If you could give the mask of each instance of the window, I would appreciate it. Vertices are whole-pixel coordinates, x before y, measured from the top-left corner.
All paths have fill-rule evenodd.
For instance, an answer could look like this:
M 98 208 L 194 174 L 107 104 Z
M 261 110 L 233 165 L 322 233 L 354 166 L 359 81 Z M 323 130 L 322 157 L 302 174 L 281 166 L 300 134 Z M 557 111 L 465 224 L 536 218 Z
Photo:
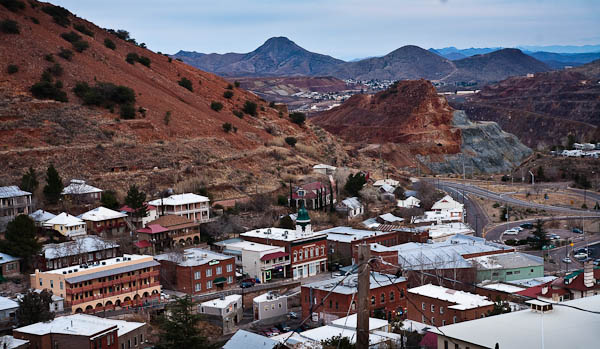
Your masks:
M 534 271 L 534 269 L 530 269 L 530 272 L 533 273 Z
M 315 256 L 318 257 L 319 255 L 319 249 L 318 245 L 315 249 Z
M 310 250 L 310 257 L 312 258 L 314 255 L 314 247 L 311 247 Z
M 385 293 L 381 293 L 381 301 L 380 299 L 381 303 L 385 303 Z
M 459 349 L 459 345 L 455 343 L 455 349 Z
M 293 256 L 293 261 L 296 262 L 297 260 L 297 251 L 294 251 Z
M 339 308 L 338 300 L 337 302 L 336 300 L 335 307 L 337 311 Z
M 371 299 L 371 304 L 374 305 L 375 305 L 376 302 L 375 297 L 376 296 L 372 296 Z
M 394 291 L 391 291 L 390 294 L 390 301 L 392 301 L 392 303 L 395 299 L 395 295 Z
M 303 258 L 303 250 L 299 250 L 299 260 L 302 260 Z
M 352 310 L 356 310 L 356 302 L 354 301 L 352 301 L 351 308 L 352 306 Z
M 520 274 L 520 271 L 514 271 L 514 274 Z
M 212 281 L 207 281 L 207 289 L 211 289 L 212 287 Z
M 425 310 L 426 309 L 426 305 L 423 301 L 422 303 L 422 310 Z
M 507 272 L 506 271 L 506 275 L 511 275 L 514 273 L 511 271 Z
M 228 276 L 228 282 L 229 284 L 233 283 L 233 277 L 232 276 Z
M 333 304 L 332 300 L 330 300 L 329 303 L 329 308 L 331 309 Z
M 39 285 L 42 286 L 42 278 L 40 278 L 39 281 Z
M 282 303 L 278 303 L 278 307 L 281 308 L 282 308 Z
M 435 325 L 435 319 L 433 316 L 431 319 L 431 325 Z
M 271 304 L 271 309 L 274 310 L 275 309 L 275 305 L 273 304 Z
M 226 268 L 227 272 L 232 272 L 233 265 L 232 264 L 228 264 Z
M 198 271 L 194 273 L 194 279 L 197 280 L 201 278 L 201 272 Z
M 435 305 L 433 304 L 431 304 L 431 311 L 432 313 L 435 312 Z
M 443 306 L 440 306 L 439 310 L 440 312 L 440 314 L 444 314 L 444 310 Z
M 446 339 L 444 342 L 444 349 L 448 349 L 448 342 Z
M 453 323 L 456 323 L 457 321 L 457 317 L 455 316 L 453 316 Z
M 60 284 L 60 289 L 63 290 L 64 286 L 63 281 L 60 281 L 59 286 Z
M 195 292 L 199 292 L 201 289 L 201 285 L 200 283 L 196 283 L 195 286 Z
M 446 324 L 446 320 L 442 320 L 442 326 L 445 326 Z
M 134 346 L 137 346 L 137 337 L 134 337 Z
M 321 255 L 325 256 L 324 248 L 325 249 L 324 245 L 323 244 L 321 247 Z
M 210 268 L 206 270 L 206 277 L 211 277 L 212 275 L 212 268 Z
M 51 288 L 55 287 L 53 285 L 53 280 L 50 280 L 50 288 Z
M 222 274 L 222 267 L 220 266 L 219 265 L 216 269 L 216 275 L 218 275 Z

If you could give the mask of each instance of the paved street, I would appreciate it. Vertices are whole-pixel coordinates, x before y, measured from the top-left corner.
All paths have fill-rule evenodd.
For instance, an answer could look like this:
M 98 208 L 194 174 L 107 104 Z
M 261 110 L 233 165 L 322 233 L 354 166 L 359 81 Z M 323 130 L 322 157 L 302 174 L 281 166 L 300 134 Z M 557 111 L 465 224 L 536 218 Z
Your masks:
M 489 223 L 489 219 L 483 210 L 476 201 L 471 199 L 467 194 L 463 194 L 462 190 L 453 187 L 445 184 L 441 182 L 438 188 L 446 192 L 459 202 L 463 203 L 467 212 L 466 217 L 466 221 L 476 232 L 476 236 L 481 237 L 484 231 L 484 227 Z

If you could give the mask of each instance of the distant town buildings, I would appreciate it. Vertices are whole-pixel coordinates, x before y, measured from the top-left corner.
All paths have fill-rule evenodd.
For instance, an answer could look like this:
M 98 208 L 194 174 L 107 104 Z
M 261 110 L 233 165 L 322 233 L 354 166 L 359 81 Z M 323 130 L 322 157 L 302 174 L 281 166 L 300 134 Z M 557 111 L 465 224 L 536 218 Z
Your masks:
M 21 190 L 18 186 L 5 186 L 0 188 L 0 231 L 4 231 L 6 229 L 6 225 L 15 218 L 18 214 L 25 214 L 27 215 L 33 212 L 32 199 L 32 193 Z
M 69 238 L 84 235 L 86 234 L 86 223 L 81 219 L 77 217 L 71 215 L 65 212 L 64 212 L 50 219 L 43 223 L 43 227 L 47 229 L 53 230 L 64 236 Z
M 185 193 L 181 194 L 177 194 L 164 198 L 153 200 L 147 203 L 150 205 L 157 207 L 159 215 L 178 215 L 192 220 L 197 223 L 204 223 L 209 221 L 210 217 L 209 209 L 210 205 L 210 201 L 208 197 L 203 196 L 191 193 Z
M 78 204 L 89 204 L 100 203 L 101 197 L 103 191 L 100 189 L 87 184 L 84 180 L 76 179 L 72 179 L 69 185 L 63 188 L 61 194 L 64 199 L 71 201 Z
M 42 246 L 41 252 L 35 259 L 35 268 L 44 271 L 59 269 L 65 267 L 87 264 L 93 264 L 102 260 L 109 258 L 121 256 L 119 246 L 116 242 L 93 235 L 85 235 L 87 236 L 76 237 L 71 241 L 55 244 L 47 244 Z
M 289 197 L 288 200 L 288 204 L 293 207 L 301 207 L 301 202 L 306 209 L 318 209 L 331 204 L 331 200 L 335 204 L 336 200 L 334 195 L 329 191 L 333 185 L 327 181 L 323 182 L 313 182 L 298 186 L 293 189 L 291 200 Z
M 21 258 L 16 257 L 0 252 L 0 277 L 3 278 L 14 276 L 20 274 L 20 264 Z

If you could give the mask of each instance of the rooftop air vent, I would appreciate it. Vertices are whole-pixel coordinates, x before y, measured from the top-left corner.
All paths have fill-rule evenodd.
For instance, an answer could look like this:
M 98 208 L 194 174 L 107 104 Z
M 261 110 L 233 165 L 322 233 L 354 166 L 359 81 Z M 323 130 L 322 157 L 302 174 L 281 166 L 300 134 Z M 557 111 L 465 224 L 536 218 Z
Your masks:
M 62 273 L 65 274 L 67 274 L 67 271 L 63 271 Z
M 106 262 L 104 261 L 102 261 L 102 265 L 106 265 Z
M 116 262 L 120 262 L 122 260 L 120 258 L 116 258 Z

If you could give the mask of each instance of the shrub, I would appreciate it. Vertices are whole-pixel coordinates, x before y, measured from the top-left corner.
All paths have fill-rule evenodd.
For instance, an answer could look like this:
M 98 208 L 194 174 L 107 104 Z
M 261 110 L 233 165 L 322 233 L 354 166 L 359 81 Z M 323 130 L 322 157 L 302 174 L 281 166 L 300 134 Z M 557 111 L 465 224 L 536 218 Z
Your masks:
M 168 62 L 171 63 L 172 62 L 172 58 L 170 57 L 168 57 Z
M 68 17 L 70 12 L 64 8 L 59 6 L 50 5 L 44 6 L 41 10 L 53 18 L 54 22 L 64 27 L 70 26 L 70 21 Z
M 72 57 L 73 57 L 73 53 L 72 51 L 67 49 L 61 48 L 57 55 L 69 61 L 71 61 Z
M 30 17 L 30 20 L 35 24 L 40 24 L 39 20 L 35 17 Z
M 130 64 L 135 64 L 135 62 L 139 60 L 139 55 L 136 53 L 128 53 L 126 57 L 126 61 Z
M 59 63 L 55 63 L 54 65 L 46 69 L 49 73 L 56 77 L 61 76 L 63 72 L 64 71 L 62 67 Z
M 289 116 L 292 122 L 298 124 L 298 125 L 302 125 L 305 121 L 306 119 L 306 115 L 303 113 L 299 112 L 296 112 L 289 114 Z
M 182 77 L 178 82 L 179 85 L 189 90 L 189 91 L 193 91 L 193 86 L 192 81 L 184 77 Z
M 227 133 L 231 132 L 232 126 L 230 123 L 226 122 L 227 123 L 223 123 L 222 126 L 223 130 Z
M 233 85 L 232 84 L 228 84 L 226 88 L 226 89 L 231 90 L 233 89 Z
M 82 24 L 76 24 L 72 27 L 74 27 L 74 29 L 88 36 L 93 37 L 94 37 L 94 33 L 84 25 Z
M 54 59 L 53 54 L 48 54 L 44 56 L 45 60 L 49 62 L 54 62 Z
M 257 112 L 257 104 L 253 102 L 249 101 L 246 101 L 242 110 L 243 112 L 252 116 L 256 116 Z
M 138 60 L 139 63 L 147 67 L 150 67 L 151 62 L 150 58 L 149 58 L 145 56 L 140 56 Z
M 130 35 L 128 31 L 120 29 L 115 32 L 114 30 L 110 31 L 119 38 L 125 41 L 130 39 Z
M 234 86 L 237 88 L 241 87 L 240 86 L 240 82 L 238 81 L 234 81 Z
M 219 112 L 223 107 L 222 103 L 216 101 L 212 101 L 210 106 L 212 110 Z
M 103 106 L 109 108 L 115 104 L 124 105 L 128 104 L 133 106 L 135 102 L 135 92 L 130 88 L 125 86 L 112 84 L 113 83 L 101 82 L 97 83 L 94 87 L 90 87 L 86 82 L 78 82 L 73 90 L 76 96 L 77 96 L 83 100 L 84 104 L 89 105 Z
M 165 125 L 169 125 L 169 124 L 171 117 L 171 111 L 167 111 L 164 117 L 163 122 L 164 120 Z
M 7 72 L 8 74 L 12 74 L 17 73 L 19 69 L 17 65 L 12 65 L 12 64 L 7 66 Z
M 25 3 L 19 0 L 0 0 L 0 5 L 2 5 L 10 11 L 15 12 L 25 9 Z
M 244 116 L 243 112 L 242 112 L 238 110 L 234 110 L 233 113 L 235 116 L 241 119 L 243 119 L 243 114 Z
M 110 48 L 108 49 L 114 50 L 116 49 L 116 45 L 115 44 L 111 39 L 107 38 L 105 38 L 104 43 L 105 47 Z
M 35 98 L 42 99 L 49 99 L 58 101 L 63 102 L 69 101 L 65 92 L 61 90 L 62 86 L 62 82 L 59 81 L 53 84 L 51 75 L 48 73 L 46 74 L 42 74 L 42 77 L 40 81 L 32 86 L 31 86 L 30 90 L 32 94 Z
M 80 53 L 84 51 L 88 48 L 89 48 L 89 43 L 85 41 L 81 40 L 76 42 L 75 42 L 72 44 L 74 49 L 78 52 L 80 52 Z
M 134 119 L 135 117 L 135 109 L 133 105 L 131 104 L 122 104 L 120 107 L 120 117 L 123 119 Z
M 292 147 L 294 147 L 296 145 L 297 141 L 298 140 L 294 137 L 286 137 L 285 140 L 286 143 Z
M 272 108 L 276 107 L 275 106 L 275 102 L 273 101 L 272 101 L 269 103 L 269 107 Z
M 233 97 L 233 94 L 234 96 L 233 92 L 228 90 L 229 91 L 225 91 L 223 95 L 225 97 L 223 98 L 230 99 Z
M 7 19 L 7 20 L 0 21 L 0 31 L 7 34 L 19 34 L 20 32 L 19 26 L 18 23 L 12 20 Z

